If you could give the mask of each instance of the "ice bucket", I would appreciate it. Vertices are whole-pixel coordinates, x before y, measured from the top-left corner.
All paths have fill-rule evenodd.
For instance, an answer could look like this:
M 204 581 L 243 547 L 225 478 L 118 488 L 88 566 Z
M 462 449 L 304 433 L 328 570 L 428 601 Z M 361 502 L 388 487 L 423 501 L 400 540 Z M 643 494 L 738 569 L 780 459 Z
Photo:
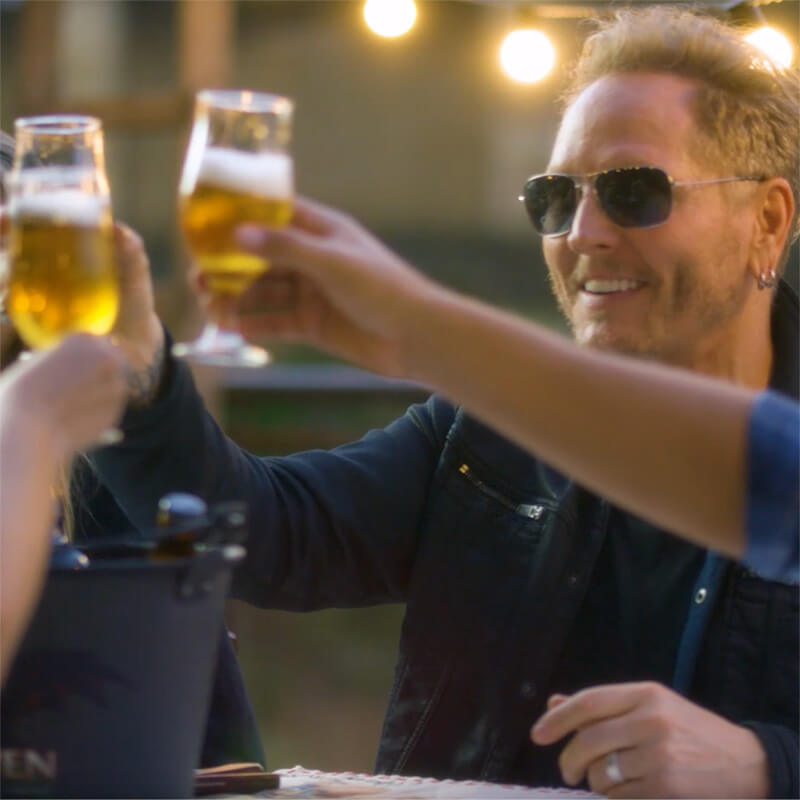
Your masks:
M 53 562 L 39 604 L 4 686 L 0 714 L 0 792 L 3 797 L 57 797 L 104 798 L 191 797 L 206 721 L 223 617 L 223 607 L 233 565 L 245 554 L 241 545 L 207 539 L 211 525 L 193 527 L 183 539 L 160 535 L 170 546 L 149 541 L 81 546 L 89 565 Z

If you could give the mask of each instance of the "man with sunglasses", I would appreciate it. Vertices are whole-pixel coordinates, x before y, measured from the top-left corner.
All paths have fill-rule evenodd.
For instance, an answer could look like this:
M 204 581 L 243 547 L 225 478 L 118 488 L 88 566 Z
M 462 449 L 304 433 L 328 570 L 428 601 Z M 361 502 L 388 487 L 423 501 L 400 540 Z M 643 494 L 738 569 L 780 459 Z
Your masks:
M 544 785 L 582 784 L 612 796 L 790 797 L 798 793 L 798 588 L 768 581 L 695 545 L 678 540 L 592 494 L 436 395 L 381 431 L 335 450 L 262 460 L 228 441 L 203 409 L 185 366 L 166 357 L 155 401 L 125 418 L 125 441 L 94 456 L 99 472 L 132 518 L 147 521 L 164 490 L 191 490 L 212 501 L 244 497 L 250 505 L 252 525 L 248 559 L 234 581 L 234 594 L 254 604 L 293 610 L 402 601 L 407 607 L 396 674 L 378 755 L 378 771 Z M 797 80 L 764 63 L 724 25 L 671 8 L 623 12 L 588 41 L 546 174 L 527 181 L 523 198 L 543 244 L 554 293 L 581 346 L 632 354 L 798 398 L 797 300 L 777 279 L 785 263 L 790 228 L 797 225 Z M 307 336 L 389 374 L 401 368 L 376 323 L 346 317 L 293 275 L 288 296 L 305 313 L 317 303 L 316 315 L 293 323 Z M 250 241 L 252 248 L 271 255 L 272 276 L 254 288 L 250 301 L 287 299 L 279 243 L 324 248 L 325 221 L 300 209 L 291 232 Z M 393 270 L 398 258 L 351 226 L 328 254 Z M 249 332 L 280 330 L 280 312 L 250 316 Z M 610 426 L 623 424 L 612 405 L 597 407 Z M 547 720 L 530 735 L 531 724 L 550 708 Z M 388 296 L 374 318 L 392 313 Z

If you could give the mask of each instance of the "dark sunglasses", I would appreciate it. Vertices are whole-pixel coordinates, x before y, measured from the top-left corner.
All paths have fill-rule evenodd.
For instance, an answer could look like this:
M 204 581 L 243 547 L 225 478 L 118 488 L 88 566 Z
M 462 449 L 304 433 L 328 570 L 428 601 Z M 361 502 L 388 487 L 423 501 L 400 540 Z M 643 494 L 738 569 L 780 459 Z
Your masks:
M 617 225 L 624 227 L 646 228 L 664 223 L 672 212 L 672 187 L 707 185 L 740 181 L 761 181 L 754 177 L 733 177 L 692 181 L 675 181 L 663 170 L 653 167 L 630 167 L 608 170 L 585 175 L 545 174 L 532 176 L 526 182 L 520 200 L 524 202 L 526 210 L 535 230 L 543 237 L 555 237 L 565 235 L 571 228 L 584 184 L 590 184 L 604 213 Z

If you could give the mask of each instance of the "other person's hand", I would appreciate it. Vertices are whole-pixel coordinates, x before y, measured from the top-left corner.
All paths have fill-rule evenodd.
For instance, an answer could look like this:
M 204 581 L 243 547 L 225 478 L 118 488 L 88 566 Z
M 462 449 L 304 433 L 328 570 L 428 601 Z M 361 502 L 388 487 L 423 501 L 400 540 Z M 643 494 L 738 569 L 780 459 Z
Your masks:
M 535 744 L 549 745 L 572 733 L 558 760 L 566 784 L 575 785 L 587 778 L 591 790 L 614 798 L 761 798 L 769 796 L 769 781 L 765 754 L 758 739 L 752 732 L 690 702 L 675 692 L 658 683 L 642 682 L 593 687 L 569 696 L 555 695 L 548 701 L 548 710 L 533 727 L 531 737 Z
M 103 431 L 114 426 L 122 413 L 127 393 L 124 354 L 107 339 L 86 334 L 73 334 L 53 349 L 36 352 L 28 359 L 16 363 L 0 376 L 0 414 L 19 430 L 25 430 L 26 447 L 47 449 L 55 466 L 74 454 L 92 445 Z

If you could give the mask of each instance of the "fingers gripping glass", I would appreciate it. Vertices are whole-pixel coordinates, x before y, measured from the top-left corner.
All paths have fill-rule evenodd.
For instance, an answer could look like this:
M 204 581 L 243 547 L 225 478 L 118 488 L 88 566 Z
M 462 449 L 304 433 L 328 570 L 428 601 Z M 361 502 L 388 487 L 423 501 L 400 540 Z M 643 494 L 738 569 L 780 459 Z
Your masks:
M 754 177 L 734 177 L 689 181 L 675 181 L 663 170 L 653 167 L 629 167 L 609 170 L 586 175 L 546 174 L 532 176 L 526 182 L 520 200 L 524 202 L 526 210 L 535 230 L 543 237 L 555 237 L 567 234 L 571 228 L 585 183 L 590 185 L 602 209 L 612 222 L 622 227 L 646 228 L 660 225 L 668 219 L 672 209 L 674 187 L 699 186 L 741 181 L 759 181 Z

